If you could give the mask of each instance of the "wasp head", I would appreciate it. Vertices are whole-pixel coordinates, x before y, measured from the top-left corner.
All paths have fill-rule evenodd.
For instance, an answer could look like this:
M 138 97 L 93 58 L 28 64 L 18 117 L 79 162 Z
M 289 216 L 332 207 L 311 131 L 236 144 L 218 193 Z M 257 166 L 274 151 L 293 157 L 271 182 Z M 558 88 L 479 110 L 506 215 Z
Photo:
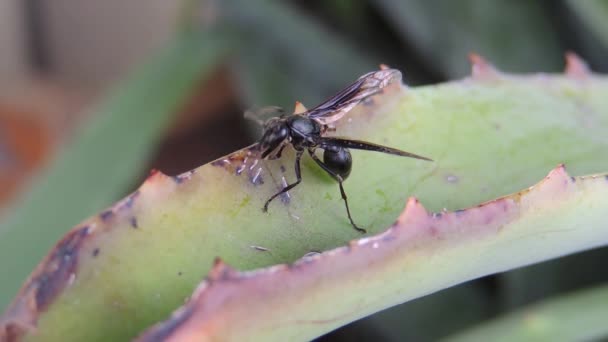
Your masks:
M 264 133 L 260 141 L 261 148 L 262 152 L 262 158 L 267 157 L 270 153 L 278 148 L 289 136 L 290 131 L 289 127 L 284 119 L 280 118 L 273 118 L 264 123 Z

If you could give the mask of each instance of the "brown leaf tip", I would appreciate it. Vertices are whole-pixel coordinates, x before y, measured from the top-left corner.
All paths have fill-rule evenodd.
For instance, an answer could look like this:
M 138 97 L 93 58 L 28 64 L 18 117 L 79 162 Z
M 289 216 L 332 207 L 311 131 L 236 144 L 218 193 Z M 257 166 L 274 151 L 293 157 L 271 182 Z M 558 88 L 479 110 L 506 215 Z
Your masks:
M 385 64 L 380 64 L 379 67 L 380 70 L 386 70 L 391 69 L 390 66 L 389 66 Z
M 557 178 L 569 178 L 569 176 L 567 172 L 565 164 L 561 163 L 557 166 L 557 167 L 550 171 L 548 175 L 547 174 L 546 179 Z
M 229 280 L 235 277 L 238 277 L 238 272 L 225 263 L 220 257 L 215 258 L 213 266 L 209 273 L 208 278 L 209 282 L 213 282 L 225 280 Z
M 501 74 L 492 64 L 487 61 L 481 56 L 475 53 L 469 53 L 469 59 L 471 63 L 471 74 L 473 78 L 478 79 L 489 79 L 494 78 Z
M 148 176 L 145 181 L 145 183 L 157 180 L 162 178 L 167 177 L 167 176 L 157 169 L 151 169 Z
M 566 61 L 565 74 L 570 77 L 578 79 L 583 79 L 588 78 L 591 73 L 590 69 L 585 61 L 573 52 L 570 51 L 565 54 Z
M 566 170 L 565 164 L 560 164 L 552 170 L 546 177 L 543 183 L 556 185 L 562 188 L 567 188 L 569 184 L 576 182 L 576 178 L 570 176 Z
M 404 210 L 397 220 L 396 225 L 402 225 L 406 222 L 411 220 L 415 220 L 419 217 L 426 217 L 429 215 L 427 211 L 424 207 L 419 201 L 416 197 L 410 197 L 407 202 Z

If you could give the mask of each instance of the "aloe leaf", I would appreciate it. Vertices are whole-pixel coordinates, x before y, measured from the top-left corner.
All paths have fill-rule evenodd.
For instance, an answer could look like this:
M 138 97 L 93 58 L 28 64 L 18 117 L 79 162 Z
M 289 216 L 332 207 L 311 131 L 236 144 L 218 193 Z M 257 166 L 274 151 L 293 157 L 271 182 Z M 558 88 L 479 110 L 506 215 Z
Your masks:
M 582 17 L 583 21 L 605 47 L 608 47 L 608 24 L 606 20 L 608 17 L 608 4 L 604 1 L 599 0 L 583 1 L 585 2 L 568 0 L 567 3 L 578 15 Z
M 3 319 L 4 329 L 44 341 L 69 336 L 83 341 L 133 338 L 149 324 L 162 320 L 188 296 L 218 256 L 241 271 L 294 261 L 309 253 L 333 249 L 359 236 L 348 223 L 337 185 L 307 158 L 303 161 L 303 184 L 270 206 L 269 214 L 260 210 L 266 199 L 286 182 L 293 179 L 293 153 L 287 150 L 281 159 L 256 163 L 246 148 L 176 178 L 153 173 L 133 195 L 79 225 L 56 246 L 30 277 Z M 350 112 L 337 126 L 338 134 L 396 147 L 434 158 L 434 163 L 362 151 L 353 151 L 354 165 L 352 174 L 345 184 L 354 218 L 371 233 L 383 231 L 397 219 L 408 196 L 416 196 L 429 213 L 466 208 L 533 185 L 558 163 L 568 163 L 572 175 L 590 174 L 608 170 L 608 160 L 601 158 L 608 146 L 608 100 L 604 95 L 608 89 L 606 78 L 588 73 L 582 64 L 572 58 L 566 75 L 540 75 L 517 76 L 502 74 L 477 57 L 471 78 L 435 86 L 414 88 L 400 87 L 397 82 L 383 93 Z M 477 276 L 557 256 L 555 244 L 529 250 L 539 255 L 526 254 L 522 248 L 542 236 L 565 244 L 562 254 L 592 247 L 571 237 L 578 236 L 585 242 L 603 232 L 600 227 L 590 232 L 594 222 L 561 234 L 541 233 L 500 245 L 500 252 L 515 255 L 507 261 L 480 257 L 469 265 L 450 264 L 454 271 L 427 266 L 428 254 L 412 267 L 424 277 L 408 272 L 413 283 L 409 297 L 387 296 L 383 307 Z M 426 239 L 416 250 L 441 253 L 438 246 L 446 245 L 446 252 L 465 253 L 473 242 L 507 242 L 502 237 L 484 240 L 473 230 L 460 237 L 456 234 L 425 247 Z M 375 304 L 330 322 L 321 322 L 319 328 L 298 330 L 298 336 L 310 336 L 381 308 Z M 561 210 L 591 220 L 584 209 L 599 210 L 605 204 L 591 195 L 575 197 L 590 208 L 572 203 L 571 211 Z M 563 202 L 540 201 L 549 217 L 573 199 L 569 197 Z M 367 303 L 350 286 L 333 295 Z M 515 234 L 526 224 L 543 232 L 551 227 L 533 225 L 532 215 L 527 221 L 513 221 Z M 417 213 L 413 218 L 424 218 L 420 203 L 407 207 Z M 345 308 L 341 305 L 326 311 L 326 317 Z M 385 290 L 395 289 L 384 276 Z M 443 281 L 430 274 L 446 272 Z M 336 274 L 349 274 L 347 269 L 338 269 Z M 484 214 L 492 205 L 481 211 L 463 212 Z M 515 203 L 508 198 L 494 203 Z M 477 230 L 492 233 L 492 226 Z M 483 246 L 474 245 L 471 254 Z M 497 218 L 509 218 L 496 212 Z M 380 266 L 367 272 L 380 271 Z M 327 294 L 319 291 L 319 299 Z
M 608 52 L 608 6 L 606 2 L 602 0 L 576 1 L 567 0 L 562 5 L 561 10 L 565 26 L 568 30 L 566 38 L 573 49 L 584 55 L 587 60 L 598 70 L 608 70 L 608 64 L 605 57 Z M 560 8 L 560 5 L 555 8 Z
M 155 341 L 169 339 L 173 341 L 216 340 L 306 340 L 332 330 L 346 323 L 393 305 L 472 279 L 570 253 L 608 244 L 608 227 L 605 223 L 605 213 L 608 208 L 608 175 L 573 177 L 567 174 L 563 166 L 559 166 L 541 182 L 528 189 L 469 209 L 452 212 L 429 213 L 415 198 L 410 198 L 403 213 L 389 230 L 375 236 L 354 241 L 345 246 L 314 256 L 305 257 L 292 265 L 282 265 L 244 273 L 237 272 L 218 259 L 207 280 L 200 285 L 189 302 L 174 313 L 170 319 L 145 333 L 139 341 Z M 233 329 L 236 321 L 240 328 Z
M 92 118 L 40 176 L 22 200 L 0 226 L 0 267 L 2 274 L 0 285 L 0 307 L 4 309 L 27 275 L 53 244 L 58 239 L 72 226 L 82 219 L 122 197 L 145 167 L 147 160 L 175 112 L 191 93 L 193 86 L 204 79 L 226 48 L 223 42 L 193 33 L 184 33 L 153 60 L 138 71 L 122 85 L 93 112 Z
M 469 342 L 478 341 L 529 341 L 589 341 L 605 339 L 608 334 L 608 326 L 605 321 L 608 316 L 608 286 L 588 289 L 544 301 L 524 308 L 500 317 L 445 339 L 451 342 L 465 341 Z

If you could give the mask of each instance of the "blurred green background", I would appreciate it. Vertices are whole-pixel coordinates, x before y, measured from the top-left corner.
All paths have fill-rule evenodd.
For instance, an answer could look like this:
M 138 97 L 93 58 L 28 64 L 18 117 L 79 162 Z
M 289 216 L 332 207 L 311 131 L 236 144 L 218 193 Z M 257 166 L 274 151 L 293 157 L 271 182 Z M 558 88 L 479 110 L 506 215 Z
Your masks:
M 7 306 L 26 277 L 54 243 L 71 227 L 131 192 L 153 167 L 174 176 L 253 142 L 259 131 L 241 118 L 244 107 L 277 105 L 290 109 L 296 99 L 311 107 L 382 62 L 402 71 L 408 85 L 433 84 L 469 75 L 468 53 L 476 52 L 506 72 L 562 72 L 565 51 L 573 51 L 586 60 L 594 71 L 605 72 L 608 68 L 608 1 L 534 1 L 440 0 L 218 1 L 110 0 L 101 2 L 10 0 L 0 4 L 0 310 Z M 387 310 L 319 338 L 324 341 L 383 339 L 420 341 L 440 339 L 473 327 L 521 307 L 605 282 L 608 250 L 601 249 L 478 280 Z M 574 302 L 568 310 L 585 310 Z

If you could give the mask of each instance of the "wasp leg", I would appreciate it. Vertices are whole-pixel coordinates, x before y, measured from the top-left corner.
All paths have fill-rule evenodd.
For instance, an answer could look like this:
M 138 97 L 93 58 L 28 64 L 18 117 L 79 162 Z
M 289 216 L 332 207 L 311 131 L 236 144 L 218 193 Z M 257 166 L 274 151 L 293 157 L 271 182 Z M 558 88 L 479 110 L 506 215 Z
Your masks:
M 285 144 L 281 146 L 278 151 L 276 155 L 276 159 L 280 159 L 283 151 L 286 145 Z
M 302 179 L 301 177 L 300 160 L 304 152 L 305 151 L 301 150 L 296 152 L 295 168 L 295 172 L 297 180 L 294 183 L 290 184 L 269 198 L 265 203 L 263 209 L 264 212 L 267 212 L 270 202 L 280 195 L 287 192 L 292 189 L 300 183 Z
M 314 150 L 310 149 L 308 151 L 313 160 L 326 172 L 339 183 L 340 193 L 341 191 L 341 196 L 344 201 L 349 221 L 355 230 L 364 234 L 368 232 L 356 224 L 352 218 L 347 200 L 347 196 L 343 187 L 343 181 L 342 177 L 334 172 L 330 169 L 314 154 Z
M 277 150 L 277 152 L 272 155 L 270 155 L 267 157 L 269 160 L 273 160 L 280 159 L 284 148 L 288 145 L 284 144 Z

